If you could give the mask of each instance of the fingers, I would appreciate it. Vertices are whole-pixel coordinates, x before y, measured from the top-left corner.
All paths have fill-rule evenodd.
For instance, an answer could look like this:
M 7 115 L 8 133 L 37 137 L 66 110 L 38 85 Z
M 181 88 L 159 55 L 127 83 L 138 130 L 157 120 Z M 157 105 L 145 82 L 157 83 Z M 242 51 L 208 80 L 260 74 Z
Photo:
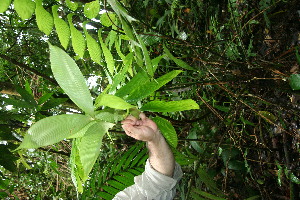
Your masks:
M 120 123 L 125 124 L 129 124 L 136 125 L 136 122 L 139 120 L 137 119 L 133 116 L 129 115 L 131 116 L 129 116 L 124 120 Z
M 137 135 L 139 132 L 138 128 L 135 127 L 130 124 L 126 124 L 122 125 L 122 127 L 127 135 L 136 139 L 138 139 L 137 136 Z
M 146 115 L 145 115 L 142 111 L 139 116 L 141 119 L 143 121 L 147 119 Z

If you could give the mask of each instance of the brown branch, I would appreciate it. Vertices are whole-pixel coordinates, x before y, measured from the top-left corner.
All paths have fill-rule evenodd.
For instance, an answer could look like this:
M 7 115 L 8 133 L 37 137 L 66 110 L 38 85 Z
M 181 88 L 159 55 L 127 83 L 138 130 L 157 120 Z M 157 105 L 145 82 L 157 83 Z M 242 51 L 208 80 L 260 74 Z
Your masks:
M 6 55 L 2 54 L 0 54 L 0 58 L 4 59 L 22 68 L 23 69 L 24 69 L 33 73 L 49 81 L 55 85 L 59 85 L 58 84 L 55 80 L 44 74 L 36 70 L 29 67 L 28 65 L 21 63 L 14 59 Z

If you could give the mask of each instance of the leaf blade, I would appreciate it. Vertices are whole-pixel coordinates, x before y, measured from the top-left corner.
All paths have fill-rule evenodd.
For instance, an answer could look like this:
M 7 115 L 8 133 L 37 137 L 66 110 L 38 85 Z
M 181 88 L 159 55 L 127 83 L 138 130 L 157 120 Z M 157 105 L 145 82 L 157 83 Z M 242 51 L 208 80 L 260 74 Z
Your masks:
M 73 115 L 63 114 L 65 115 L 60 115 L 48 117 L 41 120 L 32 125 L 25 136 L 23 141 L 17 149 L 24 148 L 36 148 L 53 144 L 58 142 L 74 134 L 84 127 L 87 124 L 91 121 L 91 118 L 87 116 L 78 114 L 71 114 Z
M 172 101 L 168 102 L 164 101 L 153 101 L 149 102 L 142 106 L 141 111 L 161 112 L 172 112 L 188 110 L 195 109 L 199 109 L 199 106 L 194 100 L 190 99 L 186 99 L 188 100 Z
M 122 110 L 131 108 L 136 106 L 134 106 L 128 103 L 121 98 L 120 97 L 109 94 L 102 94 L 104 93 L 100 94 L 96 100 L 96 104 L 95 102 L 96 107 L 105 106 L 107 106 L 111 108 L 120 109 Z
M 61 87 L 75 104 L 84 111 L 88 114 L 93 116 L 94 112 L 93 100 L 87 86 L 84 78 L 80 70 L 73 59 L 65 52 L 61 49 L 55 46 L 49 44 L 50 50 L 50 54 L 51 68 L 54 76 L 57 81 Z
M 178 138 L 175 130 L 171 123 L 167 120 L 163 118 L 160 117 L 156 117 L 152 119 L 157 125 L 162 134 L 166 139 L 169 144 L 173 147 L 176 148 L 178 144 Z

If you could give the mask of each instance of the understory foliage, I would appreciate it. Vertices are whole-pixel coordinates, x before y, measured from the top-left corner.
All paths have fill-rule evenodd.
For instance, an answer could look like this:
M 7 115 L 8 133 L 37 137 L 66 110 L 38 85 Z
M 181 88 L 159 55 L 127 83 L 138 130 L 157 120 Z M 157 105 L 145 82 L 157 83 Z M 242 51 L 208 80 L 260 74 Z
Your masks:
M 71 199 L 112 199 L 116 193 L 133 184 L 133 177 L 142 173 L 148 154 L 144 143 L 136 141 L 126 136 L 119 123 L 129 114 L 136 116 L 142 111 L 156 122 L 171 147 L 177 161 L 182 167 L 184 175 L 177 187 L 176 199 L 231 199 L 300 199 L 299 130 L 300 51 L 299 46 L 300 17 L 298 0 L 217 1 L 181 0 L 137 1 L 125 0 L 0 0 L 0 105 L 0 176 L 0 199 L 50 199 L 54 198 Z

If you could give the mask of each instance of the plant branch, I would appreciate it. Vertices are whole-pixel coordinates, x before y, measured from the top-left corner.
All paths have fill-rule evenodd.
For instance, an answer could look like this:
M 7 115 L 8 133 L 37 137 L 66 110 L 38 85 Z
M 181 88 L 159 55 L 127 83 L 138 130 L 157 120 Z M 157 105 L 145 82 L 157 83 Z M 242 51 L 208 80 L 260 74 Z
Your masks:
M 22 68 L 23 69 L 24 69 L 33 73 L 49 81 L 55 85 L 59 85 L 58 84 L 55 80 L 44 74 L 36 70 L 29 67 L 28 65 L 21 63 L 18 61 L 6 55 L 2 54 L 0 54 L 0 58 L 4 59 Z

